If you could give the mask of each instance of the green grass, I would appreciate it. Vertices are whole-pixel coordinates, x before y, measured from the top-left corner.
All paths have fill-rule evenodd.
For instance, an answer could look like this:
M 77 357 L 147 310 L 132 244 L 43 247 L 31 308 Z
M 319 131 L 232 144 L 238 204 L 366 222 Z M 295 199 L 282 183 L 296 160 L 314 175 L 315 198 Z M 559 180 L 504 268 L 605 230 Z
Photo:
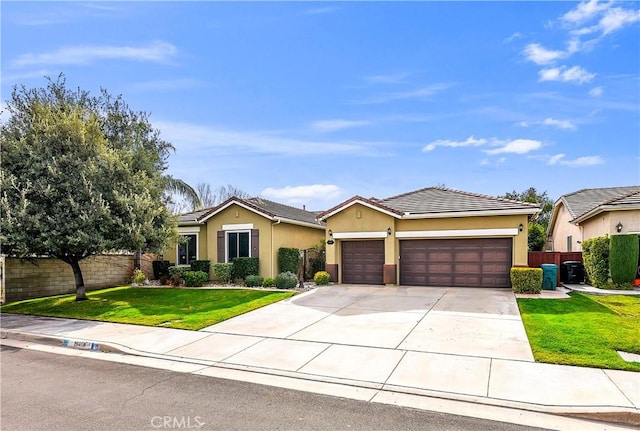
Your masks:
M 533 353 L 536 361 L 550 363 L 623 370 L 640 371 L 640 363 L 626 362 L 617 354 L 616 350 L 640 354 L 640 297 L 618 295 L 612 296 L 592 296 L 573 293 L 569 299 L 518 299 L 518 304 Z
M 75 302 L 75 295 L 67 295 L 20 301 L 4 305 L 0 309 L 4 313 L 25 314 L 135 324 L 149 326 L 159 326 L 183 329 L 197 330 L 261 307 L 293 296 L 295 292 L 281 292 L 262 290 L 230 289 L 193 289 L 118 287 L 94 291 L 88 293 L 89 300 Z

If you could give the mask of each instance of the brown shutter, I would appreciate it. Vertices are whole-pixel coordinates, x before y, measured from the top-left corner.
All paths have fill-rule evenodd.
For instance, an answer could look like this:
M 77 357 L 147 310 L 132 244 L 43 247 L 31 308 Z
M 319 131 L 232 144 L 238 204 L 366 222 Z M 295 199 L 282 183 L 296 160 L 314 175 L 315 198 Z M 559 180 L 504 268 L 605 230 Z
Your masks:
M 257 229 L 252 229 L 251 232 L 251 257 L 259 257 L 259 230 Z
M 217 231 L 217 262 L 222 263 L 226 262 L 225 261 L 225 232 L 223 231 Z

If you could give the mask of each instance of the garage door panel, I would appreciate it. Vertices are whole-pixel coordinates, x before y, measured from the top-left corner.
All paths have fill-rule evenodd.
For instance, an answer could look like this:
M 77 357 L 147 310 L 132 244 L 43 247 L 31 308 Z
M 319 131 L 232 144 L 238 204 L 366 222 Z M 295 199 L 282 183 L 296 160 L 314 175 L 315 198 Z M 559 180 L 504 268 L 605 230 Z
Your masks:
M 478 239 L 450 239 L 404 240 L 400 241 L 400 284 L 435 286 L 486 287 L 510 287 L 509 271 L 511 267 L 512 251 L 512 240 L 508 238 L 480 238 Z
M 374 241 L 342 241 L 342 283 L 365 284 L 383 284 L 383 271 L 385 258 L 384 253 L 384 241 Z

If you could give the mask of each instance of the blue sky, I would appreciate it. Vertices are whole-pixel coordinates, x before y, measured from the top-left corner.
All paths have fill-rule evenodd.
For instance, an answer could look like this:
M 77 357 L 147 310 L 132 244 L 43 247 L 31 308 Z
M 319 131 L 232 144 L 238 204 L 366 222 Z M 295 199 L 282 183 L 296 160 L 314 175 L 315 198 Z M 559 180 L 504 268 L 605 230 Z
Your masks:
M 252 194 L 316 210 L 328 208 L 356 194 L 381 198 L 434 185 L 493 195 L 534 187 L 553 198 L 582 188 L 640 184 L 640 6 L 638 2 L 184 2 L 1 2 L 2 46 L 2 100 L 8 98 L 13 85 L 44 86 L 43 76 L 67 75 L 67 84 L 95 92 L 102 86 L 113 94 L 121 94 L 133 109 L 151 112 L 151 122 L 176 149 L 169 162 L 169 173 L 190 183 L 232 184 Z

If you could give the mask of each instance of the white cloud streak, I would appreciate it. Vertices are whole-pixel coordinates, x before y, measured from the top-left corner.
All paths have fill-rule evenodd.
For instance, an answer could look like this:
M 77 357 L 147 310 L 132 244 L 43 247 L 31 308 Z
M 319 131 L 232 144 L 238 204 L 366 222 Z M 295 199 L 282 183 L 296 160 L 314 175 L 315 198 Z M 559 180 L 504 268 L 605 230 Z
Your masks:
M 282 202 L 291 203 L 301 203 L 332 200 L 340 196 L 343 190 L 336 185 L 328 184 L 314 184 L 312 185 L 290 186 L 286 186 L 282 188 L 266 188 L 261 192 L 261 196 Z
M 559 59 L 565 58 L 567 55 L 564 51 L 552 50 L 547 49 L 537 43 L 533 43 L 526 46 L 524 50 L 523 49 L 523 54 L 527 60 L 539 65 L 543 65 L 550 64 L 554 62 Z
M 323 120 L 312 122 L 311 127 L 315 130 L 324 133 L 329 132 L 333 132 L 351 128 L 367 126 L 371 124 L 369 121 L 361 121 L 347 120 L 336 119 L 332 120 Z
M 463 147 L 473 147 L 485 145 L 489 142 L 485 139 L 476 139 L 472 136 L 471 136 L 464 141 L 440 140 L 437 140 L 430 143 L 423 147 L 422 152 L 428 152 L 432 151 L 437 147 L 450 147 L 454 148 Z
M 603 87 L 601 86 L 597 86 L 599 87 L 595 87 L 589 91 L 589 95 L 593 97 L 598 97 L 602 96 L 603 92 Z
M 591 73 L 579 66 L 575 66 L 568 68 L 565 66 L 543 69 L 539 71 L 539 81 L 549 81 L 568 82 L 580 84 L 588 83 L 594 79 L 596 75 L 595 73 Z
M 150 44 L 141 46 L 89 45 L 85 45 L 65 47 L 52 51 L 36 54 L 30 53 L 21 55 L 9 63 L 14 67 L 23 67 L 39 65 L 79 65 L 88 64 L 98 60 L 114 60 L 118 59 L 134 61 L 138 61 L 163 62 L 174 56 L 177 52 L 177 48 L 168 42 L 157 41 Z
M 541 148 L 542 144 L 540 141 L 527 139 L 515 139 L 504 144 L 498 148 L 493 149 L 489 150 L 485 150 L 486 153 L 491 155 L 507 153 L 520 154 L 525 154 L 538 149 Z
M 600 156 L 584 156 L 571 160 L 565 160 L 565 154 L 561 153 L 549 157 L 547 161 L 547 165 L 562 165 L 572 167 L 585 167 L 603 164 L 605 163 L 604 159 Z
M 450 84 L 443 83 L 433 84 L 434 85 L 427 86 L 404 92 L 388 93 L 353 102 L 356 104 L 377 104 L 400 100 L 415 99 L 426 99 L 439 93 L 451 87 Z
M 575 130 L 578 128 L 571 121 L 567 120 L 560 120 L 549 117 L 541 121 L 529 122 L 523 121 L 518 124 L 522 127 L 529 127 L 533 125 L 540 125 L 544 126 L 553 127 L 566 130 Z

